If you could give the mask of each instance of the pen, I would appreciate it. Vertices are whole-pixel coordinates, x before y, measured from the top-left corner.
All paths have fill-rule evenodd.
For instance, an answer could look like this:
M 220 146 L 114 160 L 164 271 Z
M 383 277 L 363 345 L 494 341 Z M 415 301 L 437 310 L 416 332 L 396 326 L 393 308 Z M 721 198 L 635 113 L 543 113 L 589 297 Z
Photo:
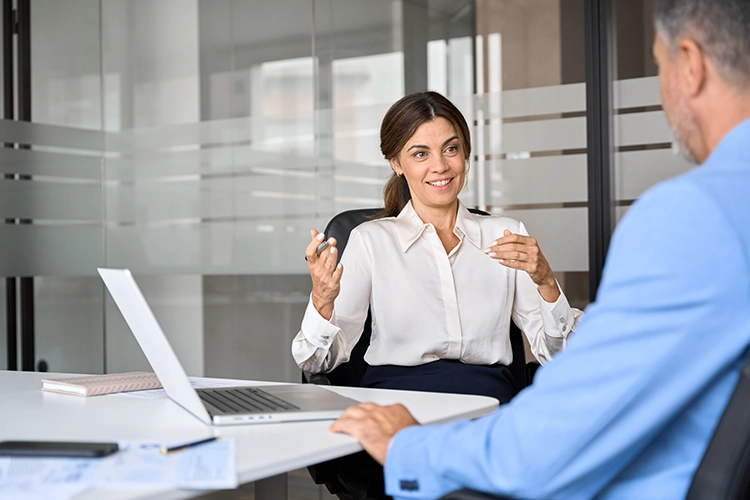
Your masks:
M 161 447 L 161 454 L 167 454 L 185 449 L 199 445 L 217 440 L 217 437 L 211 437 L 205 439 L 194 442 L 187 443 L 180 445 L 172 447 Z
M 318 255 L 327 247 L 328 243 L 327 239 L 317 246 L 316 250 L 316 254 Z
M 316 251 L 316 255 L 318 255 L 319 256 L 324 249 L 328 246 L 328 242 L 329 241 L 325 240 L 317 246 Z M 305 256 L 305 260 L 307 261 L 307 256 Z

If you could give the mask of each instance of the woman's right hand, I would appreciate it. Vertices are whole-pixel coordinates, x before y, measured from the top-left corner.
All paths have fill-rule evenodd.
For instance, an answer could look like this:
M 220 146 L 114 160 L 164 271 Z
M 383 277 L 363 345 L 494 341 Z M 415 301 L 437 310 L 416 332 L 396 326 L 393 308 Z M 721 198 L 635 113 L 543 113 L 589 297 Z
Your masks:
M 306 249 L 305 256 L 312 281 L 312 299 L 313 305 L 322 317 L 328 321 L 332 318 L 334 302 L 340 291 L 340 282 L 344 267 L 340 263 L 336 265 L 338 252 L 335 238 L 329 238 L 326 246 L 318 256 L 317 248 L 323 241 L 325 234 L 312 229 L 311 234 L 312 240 Z

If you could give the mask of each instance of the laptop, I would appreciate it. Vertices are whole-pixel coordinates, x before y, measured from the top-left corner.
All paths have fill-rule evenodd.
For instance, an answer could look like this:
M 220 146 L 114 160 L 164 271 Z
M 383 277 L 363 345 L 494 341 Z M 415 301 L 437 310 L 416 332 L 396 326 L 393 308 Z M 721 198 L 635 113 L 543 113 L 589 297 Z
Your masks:
M 339 395 L 322 387 L 309 384 L 267 385 L 256 387 L 234 387 L 203 389 L 193 388 L 184 369 L 152 312 L 129 270 L 98 268 L 99 273 L 141 348 L 169 397 L 189 412 L 207 424 L 216 425 L 254 424 L 293 421 L 325 420 L 338 418 L 344 409 L 359 402 Z

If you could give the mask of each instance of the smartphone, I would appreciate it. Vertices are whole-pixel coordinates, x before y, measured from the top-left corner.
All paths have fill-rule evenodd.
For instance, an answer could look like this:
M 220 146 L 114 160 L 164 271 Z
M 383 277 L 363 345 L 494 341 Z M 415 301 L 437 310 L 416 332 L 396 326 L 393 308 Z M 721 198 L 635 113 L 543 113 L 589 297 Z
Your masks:
M 103 457 L 115 453 L 118 449 L 118 444 L 113 442 L 77 442 L 55 441 L 5 441 L 0 443 L 0 456 L 25 456 L 48 457 Z

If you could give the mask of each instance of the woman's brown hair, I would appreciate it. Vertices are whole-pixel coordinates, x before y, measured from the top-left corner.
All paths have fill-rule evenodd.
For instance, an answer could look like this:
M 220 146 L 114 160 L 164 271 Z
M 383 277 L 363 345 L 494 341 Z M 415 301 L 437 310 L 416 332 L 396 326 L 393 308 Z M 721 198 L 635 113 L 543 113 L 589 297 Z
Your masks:
M 422 124 L 440 117 L 444 118 L 449 121 L 456 131 L 466 160 L 470 157 L 471 147 L 469 128 L 464 117 L 454 104 L 437 92 L 430 91 L 411 94 L 404 97 L 392 105 L 384 117 L 380 128 L 381 151 L 386 160 L 396 159 L 404 146 Z M 403 176 L 399 176 L 394 172 L 387 182 L 384 188 L 384 210 L 378 217 L 397 216 L 411 198 L 409 188 L 406 180 Z

